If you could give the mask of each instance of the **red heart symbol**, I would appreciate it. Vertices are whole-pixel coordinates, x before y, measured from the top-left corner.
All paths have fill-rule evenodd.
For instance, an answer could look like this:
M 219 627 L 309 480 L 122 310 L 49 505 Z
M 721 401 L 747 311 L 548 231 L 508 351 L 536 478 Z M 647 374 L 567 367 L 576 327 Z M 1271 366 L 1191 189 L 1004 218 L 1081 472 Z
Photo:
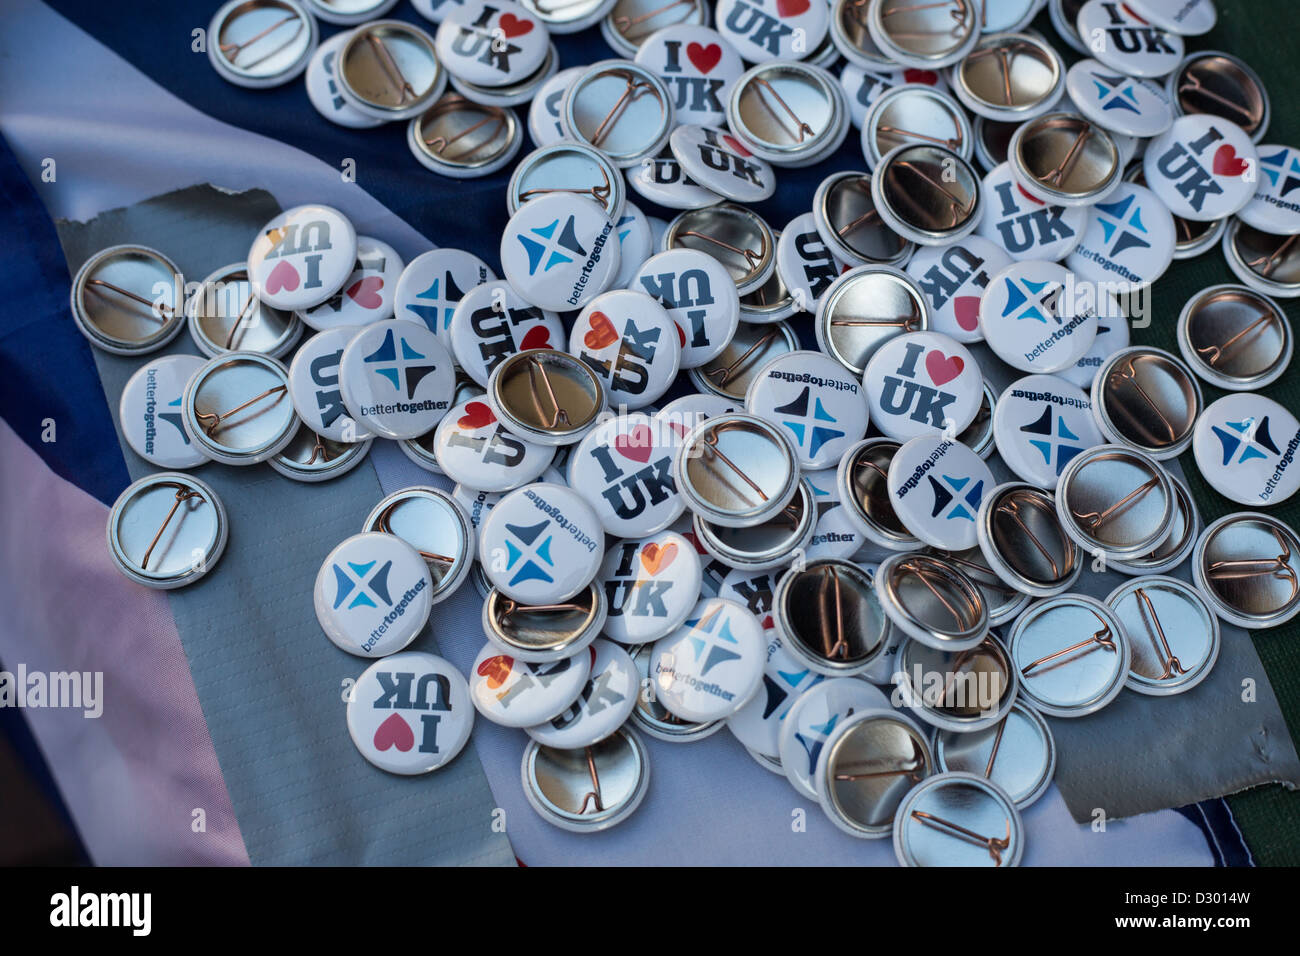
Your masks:
M 619 336 L 608 316 L 601 311 L 593 311 L 588 318 L 590 329 L 584 336 L 584 344 L 590 349 L 599 350 L 617 341 Z
M 656 543 L 647 544 L 641 551 L 640 558 L 642 565 L 651 576 L 655 576 L 663 569 L 669 566 L 675 558 L 679 550 L 675 543 L 670 542 L 662 547 Z
M 1047 205 L 1046 203 L 1027 192 L 1022 187 L 1017 184 L 1017 188 L 1023 196 L 1035 204 L 1041 206 Z
M 937 83 L 938 77 L 936 73 L 928 70 L 912 68 L 908 68 L 904 70 L 904 78 L 907 83 L 920 83 L 933 86 Z
M 964 369 L 964 361 L 958 356 L 949 357 L 937 350 L 933 350 L 926 355 L 926 370 L 935 386 L 941 386 L 954 379 L 961 374 Z
M 649 426 L 644 424 L 638 424 L 626 434 L 620 435 L 615 439 L 614 446 L 617 451 L 626 458 L 642 463 L 647 462 L 651 455 L 653 448 L 653 433 Z
M 505 37 L 510 38 L 524 35 L 530 32 L 534 26 L 532 21 L 518 17 L 511 13 L 504 13 L 499 20 L 499 26 Z
M 707 74 L 720 62 L 722 55 L 720 44 L 712 43 L 706 46 L 696 42 L 692 42 L 687 45 L 687 57 L 700 73 Z
M 378 276 L 371 276 L 360 279 L 347 289 L 347 295 L 365 309 L 378 310 L 384 302 L 378 292 L 384 287 L 384 280 Z
M 465 413 L 458 420 L 457 424 L 461 429 L 470 430 L 481 428 L 496 422 L 496 417 L 489 406 L 483 402 L 473 401 L 466 405 Z
M 724 134 L 722 138 L 724 142 L 735 152 L 745 157 L 749 157 L 753 154 L 748 150 L 738 141 L 732 136 L 728 134 Z
M 684 437 L 689 433 L 690 429 L 689 427 L 679 422 L 667 422 L 668 426 L 680 437 Z
M 810 0 L 777 0 L 776 4 L 778 15 L 783 18 L 787 18 L 799 15 L 807 11 L 810 7 Z
M 1233 146 L 1225 144 L 1219 147 L 1214 156 L 1213 163 L 1213 171 L 1215 175 L 1233 177 L 1239 176 L 1249 168 L 1249 164 L 1238 157 Z
M 679 324 L 674 323 L 679 337 L 680 347 L 684 349 L 686 346 L 686 339 L 685 332 Z
M 505 683 L 511 673 L 514 659 L 506 655 L 498 655 L 487 659 L 478 665 L 477 671 L 479 675 L 487 678 L 487 686 L 491 689 L 497 689 Z
M 550 347 L 550 333 L 548 328 L 544 326 L 538 325 L 530 329 L 523 338 L 521 344 L 521 350 L 527 350 L 539 348 L 546 348 Z
M 298 272 L 288 261 L 282 260 L 273 268 L 266 281 L 265 287 L 268 293 L 274 294 L 283 290 L 294 291 L 299 287 L 300 279 Z
M 404 753 L 410 751 L 414 745 L 414 734 L 408 723 L 398 713 L 393 713 L 382 722 L 375 732 L 373 740 L 375 747 L 381 752 L 393 747 Z
M 699 555 L 707 555 L 707 552 L 693 531 L 683 531 L 682 536 L 692 544 Z
M 762 619 L 762 627 L 765 629 L 772 629 L 775 625 L 773 617 L 769 614 Z
M 954 310 L 957 323 L 960 328 L 969 332 L 974 331 L 978 326 L 978 321 L 981 298 L 972 296 L 959 296 L 954 301 Z

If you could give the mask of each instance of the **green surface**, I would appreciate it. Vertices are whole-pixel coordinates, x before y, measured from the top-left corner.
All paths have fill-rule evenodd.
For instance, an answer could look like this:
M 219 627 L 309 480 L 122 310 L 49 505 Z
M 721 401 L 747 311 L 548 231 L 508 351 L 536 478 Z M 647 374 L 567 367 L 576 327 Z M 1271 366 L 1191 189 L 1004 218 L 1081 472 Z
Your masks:
M 1295 68 L 1300 58 L 1300 5 L 1290 0 L 1218 0 L 1219 22 L 1211 34 L 1186 40 L 1187 51 L 1220 50 L 1235 54 L 1255 69 L 1269 92 L 1273 116 L 1263 142 L 1300 146 L 1300 79 Z M 1278 784 L 1253 789 L 1228 799 L 1258 865 L 1300 865 L 1300 791 L 1288 791 Z M 1212 285 L 1237 282 L 1217 245 L 1197 258 L 1175 263 L 1151 291 L 1151 326 L 1131 331 L 1134 344 L 1150 344 L 1177 354 L 1176 325 L 1183 306 L 1197 292 Z M 1254 632 L 1253 640 L 1276 692 L 1293 739 L 1300 740 L 1300 621 L 1299 617 L 1285 626 Z M 1243 508 L 1212 491 L 1202 478 L 1190 450 L 1179 458 L 1205 524 Z M 1294 361 L 1286 373 L 1263 393 L 1295 412 L 1300 412 L 1300 369 Z M 1264 510 L 1300 530 L 1300 498 Z M 1206 404 L 1227 393 L 1202 381 Z M 1045 14 L 1034 23 L 1046 36 L 1057 37 Z M 1292 320 L 1297 313 L 1296 300 L 1278 300 Z M 1071 62 L 1079 57 L 1066 53 Z

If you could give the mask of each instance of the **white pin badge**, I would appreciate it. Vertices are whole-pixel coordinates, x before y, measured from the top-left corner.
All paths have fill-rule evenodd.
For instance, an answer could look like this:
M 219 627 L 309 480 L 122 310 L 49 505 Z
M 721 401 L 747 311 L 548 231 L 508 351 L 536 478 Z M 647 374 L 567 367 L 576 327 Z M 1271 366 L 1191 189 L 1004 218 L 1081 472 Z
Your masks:
M 1139 16 L 1121 0 L 1089 0 L 1079 10 L 1076 23 L 1079 35 L 1099 62 L 1126 75 L 1137 77 L 1162 77 L 1173 71 L 1184 58 L 1184 44 L 1181 36 L 1166 31 Z
M 1166 92 L 1153 82 L 1144 81 L 1107 67 L 1092 58 L 1077 62 L 1068 72 L 1066 82 L 1070 99 L 1084 116 L 1101 127 L 1123 135 L 1144 138 L 1156 137 L 1169 129 L 1175 118 L 1173 104 Z
M 765 663 L 760 690 L 738 711 L 727 719 L 728 730 L 750 751 L 771 759 L 779 759 L 780 745 L 780 733 L 785 719 L 802 693 L 825 680 L 824 676 L 814 672 L 790 655 L 776 629 L 768 632 Z
M 1096 427 L 1091 401 L 1082 389 L 1062 378 L 1051 375 L 1031 375 L 1015 381 L 1003 391 L 995 406 L 993 430 L 998 451 L 1005 464 L 1022 480 L 1048 490 L 1054 489 L 1063 470 L 1079 454 L 1105 441 Z
M 674 129 L 669 140 L 671 150 L 688 176 L 700 185 L 728 199 L 745 203 L 759 202 L 770 197 L 776 190 L 776 174 L 767 162 L 755 156 L 727 130 L 687 123 Z
M 750 384 L 746 396 L 746 411 L 784 428 L 796 451 L 802 468 L 812 470 L 828 468 L 838 462 L 846 449 L 865 435 L 869 416 L 864 390 L 855 377 L 839 363 L 825 353 L 803 350 L 786 353 L 771 360 L 760 369 Z
M 759 621 L 741 605 L 719 598 L 708 598 L 699 602 L 681 628 L 656 643 L 650 665 L 649 677 L 657 700 L 669 711 L 682 719 L 699 723 L 725 718 L 739 711 L 760 688 L 766 656 L 766 639 Z
M 581 493 L 563 486 L 542 482 L 524 486 L 502 496 L 479 526 L 479 552 L 487 578 L 507 597 L 527 606 L 565 602 L 592 583 L 603 559 L 603 530 L 599 519 Z
M 568 658 L 546 663 L 530 663 L 516 659 L 489 641 L 479 653 L 470 669 L 469 694 L 474 706 L 483 717 L 501 726 L 522 728 L 537 725 L 553 719 L 574 704 L 588 679 L 593 655 L 586 649 Z
M 722 197 L 696 183 L 686 175 L 677 159 L 668 150 L 655 158 L 646 160 L 627 170 L 627 181 L 637 193 L 652 202 L 670 209 L 697 209 L 720 203 Z M 662 248 L 662 239 L 658 245 Z
M 440 248 L 422 254 L 408 263 L 397 282 L 394 297 L 394 318 L 423 323 L 433 332 L 441 333 L 449 327 L 457 305 L 464 295 L 477 286 L 496 279 L 495 273 L 478 257 L 458 249 Z
M 438 58 L 450 74 L 473 86 L 495 88 L 514 85 L 534 75 L 542 68 L 550 49 L 550 38 L 548 29 L 521 6 L 509 0 L 464 0 L 463 4 L 443 17 L 436 32 L 435 43 Z
M 662 305 L 649 295 L 635 290 L 615 290 L 595 298 L 577 316 L 570 335 L 569 351 L 583 360 L 604 383 L 610 405 L 616 407 L 621 404 L 633 409 L 644 407 L 664 394 L 675 379 L 680 366 L 682 333 Z
M 1300 232 L 1300 150 L 1291 147 L 1278 145 L 1261 145 L 1257 148 L 1259 160 L 1259 178 L 1254 196 L 1236 215 L 1248 225 L 1272 235 L 1294 235 Z
M 164 469 L 192 468 L 210 459 L 190 439 L 183 425 L 183 397 L 187 384 L 196 371 L 206 363 L 202 358 L 190 355 L 165 355 L 150 359 L 135 372 L 124 387 L 119 404 L 119 419 L 124 436 L 133 450 L 147 461 Z
M 1109 317 L 1120 315 L 1118 307 L 1108 293 L 1102 291 L 1092 297 L 1096 302 L 1086 301 L 1089 297 L 1077 293 L 1079 287 L 1067 269 L 1054 263 L 1039 261 L 1021 261 L 1013 264 L 994 276 L 981 302 L 980 321 L 986 343 L 1008 365 L 1027 372 L 1049 373 L 1072 367 L 1086 354 L 1096 336 L 1099 312 Z
M 318 112 L 327 119 L 344 127 L 359 129 L 374 128 L 384 124 L 384 120 L 366 115 L 350 105 L 339 90 L 335 70 L 336 59 L 340 50 L 349 38 L 349 33 L 345 31 L 320 44 L 306 66 L 305 83 L 309 99 Z
M 1126 182 L 1121 184 L 1105 201 L 1089 207 L 1089 223 L 1079 244 L 1066 260 L 1064 265 L 1080 279 L 1099 284 L 1120 281 L 1134 291 L 1148 286 L 1160 278 L 1172 263 L 1177 240 L 1175 222 L 1164 203 L 1145 187 Z
M 362 757 L 389 773 L 408 775 L 427 773 L 447 764 L 459 754 L 469 739 L 475 719 L 466 680 L 448 660 L 430 653 L 404 652 L 373 663 L 360 675 L 350 692 L 347 709 L 348 730 Z
M 716 31 L 704 26 L 678 23 L 652 32 L 639 46 L 633 61 L 658 75 L 664 82 L 674 102 L 674 114 L 679 123 L 718 126 L 725 124 L 727 99 L 732 86 L 745 71 L 744 62 L 729 41 Z
M 855 713 L 866 710 L 887 709 L 890 705 L 888 699 L 881 691 L 865 680 L 852 677 L 836 677 L 822 681 L 800 696 L 784 718 L 779 737 L 779 754 L 783 771 L 796 790 L 807 797 L 816 797 L 813 781 L 816 769 L 825 742 L 840 722 Z
M 980 302 L 994 276 L 1012 264 L 1012 258 L 999 243 L 980 236 L 971 236 L 942 247 L 929 246 L 920 248 L 907 265 L 906 270 L 926 298 L 929 306 L 931 329 L 968 344 L 984 337 L 979 322 Z
M 303 205 L 282 212 L 263 227 L 250 249 L 247 262 L 247 271 L 252 288 L 260 299 L 273 307 L 289 311 L 309 309 L 327 300 L 343 287 L 355 267 L 358 242 L 356 231 L 350 221 L 334 208 L 322 205 Z
M 455 373 L 450 355 L 434 334 L 425 326 L 403 320 L 390 320 L 365 327 L 352 338 L 344 350 L 339 369 L 340 386 L 345 407 L 356 422 L 375 435 L 396 440 L 421 436 L 434 428 L 450 407 L 455 388 Z
M 966 347 L 945 335 L 928 331 L 895 335 L 876 350 L 865 369 L 864 382 L 872 423 L 885 435 L 898 441 L 905 441 L 916 436 L 940 433 L 959 434 L 975 419 L 983 400 L 983 382 L 977 363 Z
M 1208 114 L 1194 114 L 1179 117 L 1167 131 L 1150 142 L 1143 157 L 1143 171 L 1147 186 L 1164 202 L 1174 216 L 1195 222 L 1215 221 L 1236 214 L 1254 199 L 1259 173 L 1258 152 L 1249 135 L 1233 123 Z
M 318 305 L 298 312 L 304 324 L 319 331 L 342 326 L 362 326 L 393 317 L 396 285 L 405 265 L 391 246 L 377 239 L 363 236 L 357 239 L 357 259 L 353 270 L 337 293 Z
M 1199 470 L 1209 484 L 1230 500 L 1255 507 L 1279 504 L 1292 496 L 1300 486 L 1300 466 L 1295 465 L 1293 459 L 1296 448 L 1300 446 L 1300 421 L 1280 403 L 1258 394 L 1238 393 L 1221 398 L 1209 405 L 1198 420 L 1193 439 L 1193 450 Z
M 615 224 L 596 203 L 574 195 L 556 192 L 525 202 L 510 219 L 501 240 L 500 255 L 504 274 L 521 297 L 539 307 L 559 312 L 582 308 L 611 284 L 619 269 L 619 247 L 614 232 Z
M 318 620 L 329 639 L 343 651 L 363 657 L 382 657 L 401 650 L 411 643 L 427 623 L 432 605 L 432 580 L 426 562 L 412 546 L 392 534 L 369 532 L 351 536 L 336 547 L 323 561 L 314 586 L 314 605 Z
M 724 351 L 734 335 L 740 320 L 740 303 L 735 284 L 726 268 L 713 257 L 697 249 L 677 248 L 652 256 L 642 264 L 628 284 L 629 288 L 643 292 L 660 303 L 676 325 L 680 347 L 679 366 L 683 369 L 695 368 L 711 361 Z
M 370 431 L 355 422 L 344 404 L 340 383 L 340 365 L 345 347 L 360 330 L 353 327 L 339 327 L 314 335 L 299 348 L 289 368 L 289 394 L 296 413 L 306 426 L 322 438 L 338 442 L 357 442 L 371 437 Z
M 509 283 L 503 280 L 485 282 L 464 294 L 456 308 L 444 342 L 448 342 L 459 367 L 480 386 L 486 387 L 493 370 L 509 356 L 531 349 L 542 348 L 563 348 L 564 328 L 555 313 L 530 304 L 520 297 Z
M 588 678 L 575 701 L 554 718 L 525 728 L 530 738 L 545 746 L 561 750 L 586 748 L 610 736 L 627 720 L 636 704 L 640 681 L 636 666 L 628 652 L 611 641 L 596 639 L 583 653 L 588 655 L 591 663 Z
M 849 266 L 833 254 L 817 231 L 814 213 L 806 212 L 792 220 L 781 233 L 776 244 L 776 268 L 782 282 L 790 293 L 800 311 L 815 313 L 822 296 L 834 282 Z
M 509 491 L 536 480 L 553 461 L 555 447 L 528 442 L 513 435 L 502 427 L 489 405 L 480 398 L 473 398 L 454 406 L 438 425 L 434 433 L 433 448 L 439 467 L 451 479 L 466 487 L 489 492 Z
M 620 250 L 620 267 L 612 285 L 618 288 L 625 288 L 631 286 L 635 275 L 644 263 L 655 253 L 657 246 L 649 220 L 635 203 L 625 202 L 622 214 L 615 224 L 615 230 Z
M 1130 329 L 1128 320 L 1122 315 L 1098 316 L 1097 333 L 1092 345 L 1074 366 L 1057 372 L 1053 374 L 1085 390 L 1090 389 L 1098 369 L 1112 355 L 1130 346 Z
M 669 531 L 634 540 L 620 540 L 607 551 L 598 578 L 607 598 L 608 613 L 604 626 L 604 634 L 619 643 L 634 646 L 656 641 L 680 627 L 699 600 L 702 578 L 700 558 L 693 544 L 680 534 Z
M 624 538 L 639 538 L 665 529 L 681 515 L 686 504 L 677 491 L 673 476 L 673 464 L 679 442 L 676 433 L 644 413 L 635 412 L 612 417 L 589 432 L 570 452 L 567 465 L 567 478 L 570 486 L 583 491 L 607 533 Z
M 979 235 L 998 243 L 1016 260 L 1031 259 L 1057 261 L 1068 255 L 1079 242 L 1087 223 L 1087 209 L 1083 207 L 1050 206 L 1023 190 L 1013 177 L 1009 163 L 1004 162 L 993 169 L 985 178 L 982 186 L 984 213 L 977 230 Z
M 718 30 L 734 47 L 741 57 L 751 63 L 763 63 L 774 60 L 800 60 L 812 54 L 826 38 L 830 22 L 830 8 L 828 4 L 804 0 L 719 0 L 715 16 Z
M 925 543 L 950 551 L 966 550 L 977 545 L 976 519 L 983 497 L 996 483 L 987 464 L 973 451 L 961 443 L 940 437 L 924 435 L 908 440 L 894 455 L 889 467 L 887 484 L 894 512 L 909 532 Z

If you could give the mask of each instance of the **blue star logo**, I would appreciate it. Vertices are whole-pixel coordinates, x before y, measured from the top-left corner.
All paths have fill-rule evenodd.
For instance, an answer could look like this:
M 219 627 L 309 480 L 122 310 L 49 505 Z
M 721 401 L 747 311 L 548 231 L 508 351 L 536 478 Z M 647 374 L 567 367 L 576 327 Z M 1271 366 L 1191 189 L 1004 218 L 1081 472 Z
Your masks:
M 392 563 L 390 559 L 371 574 L 378 562 L 374 561 L 363 563 L 345 562 L 346 568 L 336 563 L 331 566 L 335 574 L 337 589 L 333 607 L 336 611 L 351 594 L 353 598 L 346 608 L 350 610 L 359 607 L 378 608 L 377 597 L 386 606 L 392 606 L 388 585 L 388 577 Z
M 1288 148 L 1284 147 L 1278 152 L 1267 156 L 1261 155 L 1259 159 L 1261 167 L 1270 180 L 1271 184 L 1276 188 L 1285 174 L 1286 178 L 1280 191 L 1280 196 L 1284 198 L 1300 186 L 1300 158 Z
M 732 634 L 728 617 L 722 609 L 718 608 L 704 618 L 699 618 L 686 621 L 686 625 L 690 630 L 689 640 L 693 649 L 696 661 L 702 663 L 701 676 L 705 675 L 715 666 L 741 657 L 740 653 L 727 646 L 738 647 L 739 643 Z
M 944 516 L 946 520 L 963 519 L 974 521 L 982 499 L 983 487 L 982 479 L 973 483 L 970 477 L 955 478 L 947 475 L 942 475 L 942 483 L 930 474 L 928 477 L 934 497 L 931 517 L 937 517 L 941 512 L 948 511 Z
M 1092 72 L 1091 76 L 1097 91 L 1097 97 L 1104 111 L 1117 110 L 1129 111 L 1141 115 L 1135 90 L 1135 81 L 1128 76 L 1114 75 Z
M 1002 318 L 1013 316 L 1018 320 L 1030 319 L 1046 324 L 1051 315 L 1059 325 L 1061 320 L 1056 315 L 1056 303 L 1060 290 L 1059 286 L 1049 281 L 1036 282 L 1025 279 L 1014 279 L 1006 276 L 1005 281 L 1007 301 L 1002 310 Z
M 511 587 L 526 581 L 535 580 L 551 583 L 555 580 L 543 566 L 554 568 L 555 564 L 550 552 L 553 535 L 542 536 L 552 523 L 548 519 L 535 525 L 523 526 L 507 524 L 506 529 L 517 541 L 507 539 L 507 571 L 518 567 L 509 583 Z
M 439 332 L 439 313 L 442 317 L 442 330 L 448 329 L 457 304 L 463 296 L 463 292 L 456 284 L 451 272 L 447 271 L 442 277 L 434 278 L 427 289 L 417 294 L 416 299 L 425 300 L 432 304 L 413 303 L 407 304 L 407 309 L 412 312 L 432 331 Z
M 585 256 L 586 252 L 577 239 L 575 232 L 575 217 L 570 215 L 562 228 L 558 218 L 549 225 L 528 230 L 531 235 L 517 234 L 517 238 L 523 246 L 529 258 L 529 275 L 535 274 L 540 266 L 543 272 L 548 272 L 555 266 L 576 261 L 575 257 Z
M 158 418 L 169 423 L 175 427 L 180 434 L 184 444 L 189 445 L 190 440 L 182 425 L 181 414 L 178 410 L 177 412 L 162 412 L 158 414 Z M 179 409 L 182 403 L 182 397 L 178 397 L 168 404 L 169 409 L 173 407 Z
M 1064 416 L 1059 415 L 1055 416 L 1056 431 L 1053 437 L 1053 407 L 1048 403 L 1038 419 L 1021 426 L 1019 430 L 1029 436 L 1028 443 L 1042 454 L 1046 465 L 1052 466 L 1055 457 L 1055 473 L 1059 476 L 1069 461 L 1086 449 L 1079 442 L 1078 436 L 1071 432 L 1065 422 Z
M 1110 249 L 1109 254 L 1114 257 L 1131 248 L 1151 248 L 1151 243 L 1138 234 L 1149 234 L 1141 218 L 1141 209 L 1136 196 L 1130 195 L 1124 199 L 1111 203 L 1100 203 L 1095 206 L 1099 222 L 1103 229 L 1105 241 L 1108 245 L 1118 235 Z
M 416 364 L 427 359 L 424 355 L 412 348 L 404 336 L 395 338 L 393 330 L 389 328 L 380 347 L 363 359 L 363 364 L 370 365 L 377 374 L 389 381 L 398 392 L 402 392 L 402 383 L 404 378 L 407 398 L 413 398 L 421 380 L 436 370 L 437 366 L 432 364 Z M 400 341 L 400 358 L 398 354 L 397 341 Z
M 845 431 L 829 427 L 837 421 L 825 408 L 820 398 L 811 399 L 812 411 L 810 417 L 810 389 L 806 385 L 793 401 L 775 408 L 774 413 L 791 416 L 798 420 L 783 420 L 782 424 L 794 435 L 798 447 L 803 448 L 807 445 L 809 457 L 815 456 L 824 444 L 845 435 Z
M 1253 459 L 1267 459 L 1266 451 L 1277 457 L 1281 453 L 1271 437 L 1269 427 L 1269 416 L 1265 416 L 1257 422 L 1254 418 L 1247 418 L 1238 422 L 1226 422 L 1221 426 L 1212 426 L 1212 431 L 1220 440 L 1223 451 L 1222 465 L 1227 466 L 1231 464 L 1242 464 Z

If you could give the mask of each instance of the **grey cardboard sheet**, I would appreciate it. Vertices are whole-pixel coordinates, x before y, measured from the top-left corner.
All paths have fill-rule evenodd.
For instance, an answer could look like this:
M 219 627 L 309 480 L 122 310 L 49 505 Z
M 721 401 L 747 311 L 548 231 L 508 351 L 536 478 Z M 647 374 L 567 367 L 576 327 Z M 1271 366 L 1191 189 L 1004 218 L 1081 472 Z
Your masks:
M 264 465 L 240 468 L 209 463 L 193 472 L 214 488 L 231 514 L 229 547 L 213 571 L 196 585 L 169 593 L 172 611 L 248 853 L 253 864 L 449 864 L 514 865 L 510 842 L 491 827 L 494 802 L 472 742 L 455 761 L 433 774 L 407 778 L 384 773 L 364 760 L 353 746 L 345 726 L 344 680 L 357 678 L 367 662 L 338 650 L 324 636 L 313 613 L 312 588 L 321 561 L 338 542 L 357 531 L 382 492 L 370 462 L 341 478 L 314 486 L 285 479 Z M 273 197 L 260 189 L 236 194 L 198 185 L 102 215 L 87 223 L 57 224 L 70 272 L 103 247 L 129 242 L 155 247 L 173 259 L 188 281 L 199 281 L 219 267 L 245 259 L 256 231 L 280 210 Z M 96 361 L 132 480 L 158 470 L 134 454 L 122 439 L 116 411 L 122 387 L 141 362 L 95 350 Z M 183 331 L 168 351 L 196 352 L 190 336 Z M 438 652 L 427 629 L 410 648 Z

